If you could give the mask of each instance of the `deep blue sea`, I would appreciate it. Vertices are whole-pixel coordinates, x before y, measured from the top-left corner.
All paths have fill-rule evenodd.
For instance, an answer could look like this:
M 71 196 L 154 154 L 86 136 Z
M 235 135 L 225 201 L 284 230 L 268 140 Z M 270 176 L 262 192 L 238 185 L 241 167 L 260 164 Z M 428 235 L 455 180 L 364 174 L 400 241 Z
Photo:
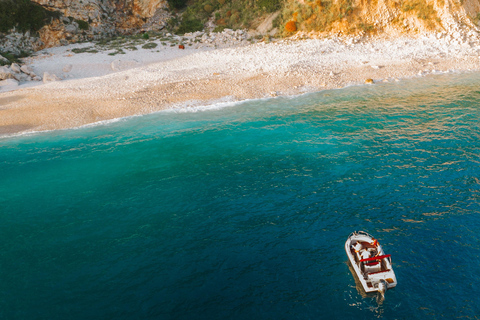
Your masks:
M 374 319 L 479 319 L 480 307 L 480 73 L 429 76 L 398 82 L 331 90 L 289 98 L 281 97 L 206 108 L 170 111 L 88 127 L 0 139 L 0 319 Z M 399 284 L 380 301 L 376 295 L 363 295 L 348 266 L 343 244 L 353 230 L 364 230 L 374 235 L 391 256 Z

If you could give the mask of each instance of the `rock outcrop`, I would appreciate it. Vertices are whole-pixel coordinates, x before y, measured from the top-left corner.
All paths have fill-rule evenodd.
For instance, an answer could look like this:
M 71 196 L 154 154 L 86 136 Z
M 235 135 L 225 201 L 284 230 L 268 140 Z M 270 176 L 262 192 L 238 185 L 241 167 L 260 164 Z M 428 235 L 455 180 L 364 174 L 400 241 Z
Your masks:
M 31 36 L 29 32 L 26 33 L 12 32 L 0 38 L 0 51 L 5 52 L 11 53 L 18 56 L 22 54 L 22 52 L 31 52 L 39 50 L 44 48 L 44 44 L 39 37 L 35 37 Z M 0 64 L 5 63 L 4 59 L 0 59 Z
M 42 79 L 36 75 L 26 64 L 21 66 L 13 62 L 10 66 L 4 66 L 0 67 L 0 81 L 8 80 L 10 79 L 14 80 L 18 83 L 23 83 L 29 81 L 39 81 Z
M 287 0 L 282 4 L 283 9 L 267 16 L 265 20 L 257 26 L 251 24 L 251 28 L 257 28 L 255 36 L 266 34 L 275 35 L 279 30 L 272 25 L 274 20 L 283 20 L 285 33 L 287 22 L 295 25 L 295 29 L 287 35 L 307 33 L 345 35 L 361 37 L 367 33 L 381 33 L 394 36 L 412 34 L 436 33 L 438 38 L 448 37 L 452 40 L 462 43 L 479 38 L 480 30 L 477 25 L 480 19 L 480 0 L 380 0 L 376 1 L 348 0 L 319 1 L 315 2 L 300 0 Z M 98 40 L 121 34 L 131 34 L 148 31 L 161 31 L 171 17 L 166 0 L 30 0 L 53 12 L 57 13 L 48 24 L 39 30 L 38 35 L 31 36 L 28 32 L 24 34 L 12 32 L 0 38 L 0 52 L 9 52 L 20 56 L 23 52 L 36 51 L 40 49 L 84 41 Z M 218 39 L 202 38 L 203 42 L 219 42 Z M 216 13 L 212 12 L 211 22 Z M 5 63 L 0 58 L 0 65 Z
M 55 19 L 40 29 L 38 37 L 32 37 L 29 33 L 23 34 L 13 32 L 0 41 L 0 45 L 4 51 L 19 55 L 21 51 L 36 51 L 40 49 L 84 41 L 97 40 L 119 34 L 129 34 L 141 31 L 157 31 L 163 29 L 170 16 L 167 10 L 167 4 L 166 0 L 61 0 L 32 0 L 48 10 L 60 13 L 60 17 Z
M 74 0 L 31 0 L 50 10 L 61 12 L 63 16 L 88 23 L 88 30 L 83 29 L 88 33 L 89 29 L 94 34 L 108 33 L 115 32 L 128 33 L 135 29 L 140 28 L 159 12 L 167 10 L 167 4 L 166 0 L 87 0 L 80 1 Z M 158 25 L 150 25 L 151 29 L 160 28 L 164 26 L 165 21 L 158 21 Z
M 286 0 L 285 8 L 296 9 L 283 11 L 284 30 L 287 31 L 287 22 L 295 21 L 297 29 L 301 32 L 321 32 L 331 34 L 379 33 L 393 36 L 409 34 L 442 33 L 452 35 L 459 31 L 463 36 L 471 31 L 479 31 L 478 26 L 480 7 L 480 0 L 385 0 L 371 1 L 355 0 L 333 1 L 330 7 L 323 6 L 320 2 L 315 3 L 293 0 Z

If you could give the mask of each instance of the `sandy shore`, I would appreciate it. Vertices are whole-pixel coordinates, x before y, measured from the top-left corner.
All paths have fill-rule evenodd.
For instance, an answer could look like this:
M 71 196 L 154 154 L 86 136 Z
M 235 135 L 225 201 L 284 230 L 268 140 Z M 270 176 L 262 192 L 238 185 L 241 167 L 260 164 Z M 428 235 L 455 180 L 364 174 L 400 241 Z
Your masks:
M 179 49 L 175 47 L 161 45 L 154 50 L 141 49 L 122 55 L 111 56 L 106 52 L 73 54 L 72 48 L 88 45 L 74 45 L 46 50 L 26 62 L 39 76 L 46 72 L 52 73 L 65 80 L 50 83 L 30 82 L 11 90 L 7 88 L 0 88 L 0 135 L 5 135 L 76 127 L 104 120 L 149 113 L 169 108 L 178 108 L 210 104 L 225 100 L 234 101 L 280 95 L 291 95 L 364 83 L 369 77 L 376 82 L 390 81 L 444 72 L 480 70 L 480 46 L 475 42 L 453 42 L 445 38 L 439 39 L 432 37 L 388 39 L 362 39 L 357 42 L 335 38 L 329 39 L 285 40 L 215 49 L 210 47 Z

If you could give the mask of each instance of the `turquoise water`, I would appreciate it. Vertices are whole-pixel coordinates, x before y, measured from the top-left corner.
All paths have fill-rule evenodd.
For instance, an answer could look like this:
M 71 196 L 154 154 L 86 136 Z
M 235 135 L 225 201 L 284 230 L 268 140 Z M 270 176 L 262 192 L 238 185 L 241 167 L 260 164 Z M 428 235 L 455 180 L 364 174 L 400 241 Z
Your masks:
M 480 290 L 477 282 L 480 269 L 480 127 L 480 74 L 438 76 L 380 85 L 355 87 L 288 98 L 252 101 L 211 110 L 192 112 L 167 112 L 84 128 L 0 139 L 0 319 L 354 319 L 431 319 L 474 318 L 480 314 Z M 348 234 L 355 230 L 367 230 L 379 239 L 387 253 L 391 253 L 399 285 L 381 301 L 374 295 L 365 296 L 356 286 L 343 247 Z

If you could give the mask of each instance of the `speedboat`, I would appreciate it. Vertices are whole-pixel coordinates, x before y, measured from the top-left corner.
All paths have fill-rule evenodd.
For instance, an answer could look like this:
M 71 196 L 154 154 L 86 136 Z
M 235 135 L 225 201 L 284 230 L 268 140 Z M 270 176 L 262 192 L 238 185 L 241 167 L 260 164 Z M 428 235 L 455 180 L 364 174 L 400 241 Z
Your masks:
M 396 277 L 392 265 L 390 254 L 385 254 L 382 247 L 374 237 L 363 231 L 356 231 L 350 234 L 345 244 L 345 249 L 350 262 L 363 288 L 367 293 L 378 292 L 383 296 L 387 289 L 391 289 L 397 285 Z

